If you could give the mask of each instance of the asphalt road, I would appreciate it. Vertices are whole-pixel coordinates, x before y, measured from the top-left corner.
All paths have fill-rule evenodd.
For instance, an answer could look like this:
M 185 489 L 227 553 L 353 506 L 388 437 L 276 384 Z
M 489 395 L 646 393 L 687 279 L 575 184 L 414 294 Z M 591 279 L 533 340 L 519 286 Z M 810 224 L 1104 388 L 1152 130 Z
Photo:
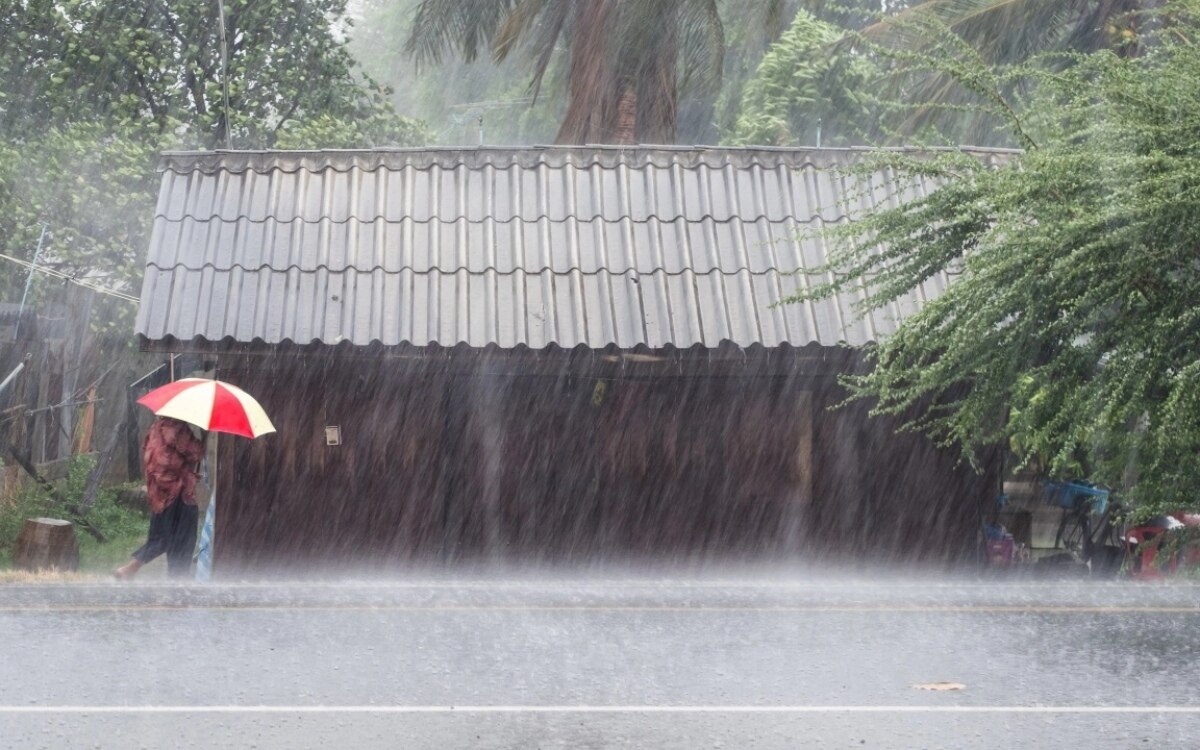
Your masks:
M 372 748 L 796 748 L 805 747 L 982 748 L 1045 747 L 1071 748 L 1200 747 L 1200 587 L 1062 583 L 1018 584 L 892 580 L 856 582 L 779 570 L 722 577 L 570 575 L 455 577 L 368 583 L 228 584 L 182 588 L 164 584 L 0 586 L 0 748 L 319 747 Z M 962 690 L 938 692 L 913 688 L 938 681 L 961 683 Z

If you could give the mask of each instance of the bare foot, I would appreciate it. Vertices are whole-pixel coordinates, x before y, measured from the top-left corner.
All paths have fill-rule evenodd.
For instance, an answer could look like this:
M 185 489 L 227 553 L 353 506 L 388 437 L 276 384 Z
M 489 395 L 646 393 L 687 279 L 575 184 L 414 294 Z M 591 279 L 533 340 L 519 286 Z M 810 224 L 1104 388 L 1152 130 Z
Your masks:
M 135 559 L 125 565 L 118 568 L 114 571 L 114 576 L 119 580 L 131 580 L 141 567 L 141 563 Z

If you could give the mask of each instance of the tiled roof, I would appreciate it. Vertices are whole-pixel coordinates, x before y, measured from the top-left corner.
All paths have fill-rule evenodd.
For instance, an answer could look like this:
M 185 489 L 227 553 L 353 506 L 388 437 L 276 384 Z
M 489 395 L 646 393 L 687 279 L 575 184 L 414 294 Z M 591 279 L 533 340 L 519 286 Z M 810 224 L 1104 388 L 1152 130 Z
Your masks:
M 501 149 L 169 153 L 160 162 L 163 174 L 137 324 L 137 333 L 148 340 L 440 345 L 619 348 L 739 345 L 861 344 L 892 332 L 898 319 L 944 288 L 945 278 L 934 278 L 892 308 L 859 318 L 852 293 L 817 303 L 773 305 L 813 281 L 802 271 L 822 265 L 826 250 L 816 238 L 800 239 L 802 230 L 931 189 L 924 182 L 899 195 L 894 176 L 881 170 L 865 185 L 838 172 L 863 152 L 851 150 L 554 147 Z M 1006 152 L 979 152 L 982 158 L 1004 159 Z

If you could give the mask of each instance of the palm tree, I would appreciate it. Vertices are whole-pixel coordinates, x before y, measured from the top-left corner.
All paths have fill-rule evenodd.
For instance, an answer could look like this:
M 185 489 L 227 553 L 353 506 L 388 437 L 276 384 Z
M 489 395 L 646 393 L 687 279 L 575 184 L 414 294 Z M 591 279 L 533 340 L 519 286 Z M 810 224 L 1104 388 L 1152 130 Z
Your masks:
M 692 88 L 711 89 L 720 83 L 725 41 L 717 0 L 422 0 L 406 49 L 421 63 L 437 63 L 448 47 L 472 62 L 485 50 L 499 63 L 520 48 L 532 56 L 533 70 L 530 87 L 535 97 L 557 52 L 568 49 L 567 72 L 568 106 L 557 136 L 558 143 L 672 143 L 676 140 L 678 107 L 682 92 Z M 768 13 L 781 1 L 767 0 Z

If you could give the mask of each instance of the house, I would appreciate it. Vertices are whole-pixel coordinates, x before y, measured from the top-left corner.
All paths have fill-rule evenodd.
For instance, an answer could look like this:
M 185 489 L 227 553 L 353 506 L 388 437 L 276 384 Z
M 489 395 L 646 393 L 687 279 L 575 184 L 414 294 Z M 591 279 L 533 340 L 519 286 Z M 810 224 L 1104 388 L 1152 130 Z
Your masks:
M 869 417 L 864 403 L 833 409 L 845 396 L 837 377 L 864 367 L 860 347 L 893 331 L 899 319 L 945 288 L 946 278 L 933 278 L 894 307 L 859 317 L 853 292 L 819 302 L 777 305 L 812 281 L 827 248 L 803 231 L 934 185 L 900 186 L 886 170 L 858 179 L 838 171 L 863 155 L 855 150 L 622 147 L 550 147 L 435 150 L 167 153 L 161 159 L 162 182 L 136 328 L 146 351 L 204 353 L 224 378 L 260 397 L 279 433 L 253 442 L 222 437 L 218 470 L 217 566 L 234 568 L 327 561 L 760 557 L 784 554 L 951 560 L 972 554 L 981 504 L 998 492 L 998 470 L 978 475 L 921 436 L 897 432 L 895 420 Z

